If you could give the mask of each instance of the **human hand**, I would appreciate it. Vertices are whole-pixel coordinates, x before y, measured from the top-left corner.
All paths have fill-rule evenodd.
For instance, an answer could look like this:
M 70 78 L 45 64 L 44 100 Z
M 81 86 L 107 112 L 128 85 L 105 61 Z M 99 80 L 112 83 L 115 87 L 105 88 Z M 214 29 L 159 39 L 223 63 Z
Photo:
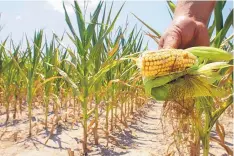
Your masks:
M 183 49 L 194 46 L 209 46 L 209 36 L 208 31 L 205 24 L 200 21 L 196 21 L 194 18 L 183 16 L 179 16 L 174 19 L 169 27 L 160 39 L 159 44 L 159 49 L 164 48 L 170 48 Z

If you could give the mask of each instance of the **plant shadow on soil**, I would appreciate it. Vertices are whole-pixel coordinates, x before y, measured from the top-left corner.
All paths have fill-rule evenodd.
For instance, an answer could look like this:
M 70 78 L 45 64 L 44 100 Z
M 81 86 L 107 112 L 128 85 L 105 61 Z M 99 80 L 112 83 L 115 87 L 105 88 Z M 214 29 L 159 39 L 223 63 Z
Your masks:
M 56 129 L 56 133 L 52 134 L 51 136 L 50 135 L 50 131 L 47 130 L 49 129 L 44 129 L 43 132 L 38 135 L 42 135 L 47 137 L 45 138 L 49 137 L 49 135 L 51 137 L 49 139 L 50 140 L 54 142 L 54 143 L 58 145 L 58 147 L 53 146 L 51 145 L 47 145 L 45 142 L 46 139 L 41 140 L 36 137 L 38 136 L 34 136 L 26 138 L 24 140 L 16 142 L 18 143 L 16 144 L 21 144 L 21 143 L 25 144 L 27 142 L 31 142 L 37 150 L 39 150 L 39 146 L 38 148 L 37 145 L 41 145 L 46 147 L 48 148 L 64 150 L 65 150 L 69 149 L 67 148 L 62 147 L 62 143 L 65 144 L 69 144 L 66 142 L 61 140 L 60 134 L 61 135 L 64 129 L 65 131 L 66 129 L 60 126 L 59 125 Z
M 218 137 L 217 133 L 215 131 L 211 131 L 211 137 Z M 225 145 L 233 147 L 233 143 L 232 143 L 225 141 L 225 143 L 224 141 Z
M 151 154 L 156 153 L 161 153 L 167 148 L 162 144 L 166 144 L 166 140 L 164 136 L 164 131 L 161 129 L 162 123 L 160 123 L 161 117 L 159 113 L 161 110 L 161 104 L 149 104 L 141 108 L 136 112 L 132 115 L 132 118 L 127 120 L 128 126 L 120 131 L 114 131 L 111 135 L 115 139 L 109 139 L 109 144 L 110 145 L 106 146 L 106 138 L 104 134 L 100 134 L 100 145 L 94 145 L 93 136 L 90 135 L 90 139 L 88 146 L 91 147 L 88 155 L 119 156 L 123 155 L 136 156 L 133 154 L 138 154 L 142 151 L 145 151 Z M 70 130 L 70 122 L 56 126 L 52 135 L 51 134 L 51 128 L 46 129 L 42 129 L 35 135 L 30 138 L 24 137 L 11 145 L 19 149 L 23 152 L 30 150 L 35 150 L 42 153 L 44 149 L 45 150 L 56 151 L 55 155 L 59 156 L 60 152 L 67 153 L 67 150 L 71 148 L 75 153 L 75 155 L 80 155 L 82 150 L 82 129 L 81 124 L 75 123 L 73 128 Z M 9 127 L 15 126 L 19 124 L 27 125 L 28 119 L 24 120 L 14 122 L 8 124 Z M 229 147 L 233 147 L 233 144 L 229 140 L 224 143 Z M 214 130 L 210 135 L 216 137 L 217 135 Z M 25 137 L 27 135 L 27 131 L 23 131 Z M 212 143 L 211 148 L 217 148 Z M 45 142 L 49 137 L 49 141 L 46 145 Z M 157 149 L 157 145 L 161 145 L 160 148 L 162 149 Z M 5 151 L 9 151 L 13 150 L 10 148 Z M 7 129 L 8 134 L 10 129 Z M 0 137 L 1 140 L 1 134 Z

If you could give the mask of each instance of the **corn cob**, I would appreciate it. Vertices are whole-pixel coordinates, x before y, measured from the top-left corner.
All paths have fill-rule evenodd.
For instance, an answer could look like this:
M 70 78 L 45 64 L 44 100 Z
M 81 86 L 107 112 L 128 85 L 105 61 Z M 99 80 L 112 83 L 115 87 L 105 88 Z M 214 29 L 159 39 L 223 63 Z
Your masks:
M 186 51 L 187 50 L 171 49 L 162 49 L 164 50 L 154 51 L 148 51 L 144 52 L 142 56 L 138 59 L 138 66 L 141 70 L 143 76 L 148 77 L 157 77 L 172 74 L 170 73 L 175 73 L 183 71 L 187 68 L 188 68 L 195 64 L 197 57 L 195 56 L 191 53 Z

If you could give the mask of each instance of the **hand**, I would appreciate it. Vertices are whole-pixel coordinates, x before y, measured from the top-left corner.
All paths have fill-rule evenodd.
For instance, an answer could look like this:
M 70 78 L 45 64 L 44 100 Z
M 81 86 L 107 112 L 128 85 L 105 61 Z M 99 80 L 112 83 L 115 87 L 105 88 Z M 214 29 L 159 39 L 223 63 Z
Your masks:
M 205 24 L 199 21 L 197 21 L 193 18 L 184 16 L 179 16 L 174 19 L 172 23 L 160 39 L 159 44 L 159 49 L 164 48 L 170 48 L 183 49 L 194 46 L 209 46 L 209 38 L 208 31 Z

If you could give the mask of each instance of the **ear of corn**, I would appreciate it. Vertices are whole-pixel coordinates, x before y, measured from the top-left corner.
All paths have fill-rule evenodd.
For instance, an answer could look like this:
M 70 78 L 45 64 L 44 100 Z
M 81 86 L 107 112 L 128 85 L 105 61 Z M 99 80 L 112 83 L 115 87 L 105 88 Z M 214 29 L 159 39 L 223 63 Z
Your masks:
M 168 75 L 173 73 L 177 73 L 183 71 L 188 68 L 189 68 L 195 64 L 197 59 L 194 55 L 184 50 L 172 49 L 162 49 L 164 50 L 154 51 L 148 51 L 143 53 L 143 55 L 139 58 L 138 63 L 138 67 L 141 68 L 142 75 L 145 77 L 156 77 Z

